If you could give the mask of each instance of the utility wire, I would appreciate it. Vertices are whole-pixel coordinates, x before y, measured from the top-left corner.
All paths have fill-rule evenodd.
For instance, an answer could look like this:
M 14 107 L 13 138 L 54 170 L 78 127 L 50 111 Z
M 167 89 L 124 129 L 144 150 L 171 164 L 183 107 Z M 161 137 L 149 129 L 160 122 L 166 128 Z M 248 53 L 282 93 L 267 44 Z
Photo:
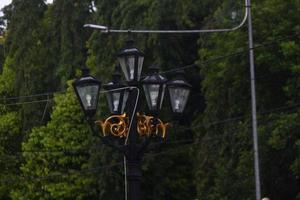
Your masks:
M 67 91 L 56 91 L 54 92 L 42 93 L 29 95 L 19 96 L 12 97 L 0 98 L 0 100 L 15 100 L 27 98 L 38 97 L 42 96 L 46 96 L 53 95 L 57 93 L 64 93 Z
M 22 176 L 18 180 L 25 181 L 31 181 L 29 182 L 40 181 L 49 180 L 57 178 L 65 178 L 72 175 L 76 174 L 77 175 L 84 175 L 89 174 L 98 173 L 99 170 L 109 169 L 114 168 L 114 167 L 123 165 L 123 162 L 117 162 L 119 163 L 108 165 L 104 165 L 104 166 L 87 169 L 82 170 L 78 171 L 73 171 L 61 173 L 53 175 L 49 175 L 40 177 Z M 193 142 L 188 144 L 180 146 L 177 146 L 171 149 L 160 152 L 154 153 L 147 153 L 144 158 L 145 159 L 153 158 L 154 157 L 165 154 L 169 154 L 174 152 L 178 152 L 178 148 L 182 149 L 187 147 L 191 147 L 188 145 L 196 145 L 209 140 L 213 140 L 217 138 L 215 137 L 211 137 L 213 138 L 204 138 L 200 141 L 190 140 L 180 140 L 176 142 L 171 142 L 167 144 L 177 144 L 182 143 Z M 16 180 L 10 180 L 0 180 L 0 182 L 8 184 L 10 183 L 15 184 Z
M 223 124 L 232 123 L 232 122 L 244 119 L 247 117 L 250 117 L 247 115 L 242 115 L 244 116 L 240 116 L 223 119 L 209 122 L 204 124 L 194 125 L 191 129 L 191 127 L 184 128 L 186 127 L 181 128 L 181 130 L 192 130 L 198 128 L 206 128 L 212 126 L 220 125 Z M 296 104 L 278 107 L 274 108 L 269 110 L 263 111 L 258 112 L 259 115 L 264 115 L 272 113 L 274 113 L 282 111 L 300 107 L 300 103 L 296 103 Z M 24 152 L 30 152 L 34 153 L 45 152 L 54 152 L 52 153 L 62 152 L 71 153 L 69 154 L 80 151 L 82 150 L 72 149 L 68 149 L 56 148 L 58 149 L 44 150 L 45 151 L 40 150 L 36 151 L 37 150 L 31 150 L 21 151 L 21 153 Z M 1 140 L 5 140 L 12 139 L 9 137 L 0 137 L 0 142 Z M 18 137 L 11 137 L 15 140 L 17 139 L 15 138 L 19 138 L 23 139 L 22 135 Z M 98 147 L 96 146 L 90 148 L 87 150 L 92 150 Z
M 192 64 L 183 66 L 178 68 L 174 68 L 170 70 L 165 70 L 167 71 L 160 72 L 160 74 L 164 74 L 173 73 L 177 71 L 183 70 L 196 67 L 199 66 L 205 66 L 210 63 L 225 59 L 226 58 L 233 57 L 239 55 L 248 53 L 249 49 L 250 48 L 244 50 L 240 50 L 232 53 L 227 54 L 218 56 L 216 56 L 207 60 L 200 62 L 198 63 L 200 64 Z M 264 47 L 271 46 L 278 44 L 281 41 L 294 38 L 300 36 L 300 33 L 295 33 L 297 34 L 289 35 L 285 37 L 268 42 L 261 44 L 259 44 L 252 48 L 252 49 L 256 49 Z
M 16 155 L 6 154 L 1 154 L 3 155 L 11 157 L 23 157 L 23 155 L 24 153 L 29 154 L 27 153 L 38 154 L 47 154 L 52 153 L 59 154 L 57 153 L 64 154 L 66 155 L 64 156 L 74 156 L 78 155 L 85 154 L 89 153 L 90 155 L 92 153 L 89 148 L 84 148 L 80 150 L 66 150 L 60 151 L 56 150 L 50 151 L 49 150 L 41 151 L 30 150 L 18 152 L 14 152 L 15 154 Z M 152 143 L 150 144 L 155 145 L 164 145 L 165 147 L 167 146 L 177 144 L 175 145 L 182 144 L 197 144 L 199 143 L 199 139 L 195 138 L 197 139 L 185 139 L 179 140 L 169 141 L 165 143 L 160 142 Z M 219 139 L 219 137 L 224 137 L 222 136 L 216 136 L 218 137 L 213 136 L 213 137 L 206 139 L 208 138 L 201 138 L 201 140 L 212 140 Z M 93 147 L 94 150 L 104 146 L 102 145 L 98 145 Z M 181 146 L 176 146 L 176 148 L 179 147 Z
M 246 53 L 250 50 L 248 49 L 244 50 L 241 50 L 228 54 L 217 56 L 204 61 L 200 62 L 197 64 L 191 64 L 180 67 L 176 67 L 170 70 L 168 70 L 160 72 L 160 74 L 166 74 L 175 72 L 181 70 L 197 67 L 197 66 L 202 65 L 204 66 L 210 63 L 227 58 L 235 56 Z M 280 38 L 272 41 L 261 44 L 256 45 L 253 49 L 261 48 L 263 47 L 270 46 L 278 44 L 278 42 L 294 38 L 300 36 L 300 33 L 296 33 L 296 34 L 289 35 L 285 37 Z M 57 92 L 43 93 L 30 95 L 24 96 L 19 96 L 3 98 L 0 98 L 0 100 L 4 101 L 9 100 L 16 100 L 24 98 L 40 97 L 41 96 L 53 95 L 57 93 L 64 93 L 67 91 L 55 91 Z M 5 105 L 7 104 L 3 104 L 1 105 Z
M 54 172 L 60 174 L 50 175 L 39 177 L 23 176 L 19 177 L 20 182 L 21 181 L 27 181 L 34 182 L 50 180 L 55 179 L 61 178 L 66 178 L 72 175 L 84 175 L 98 173 L 100 169 L 101 170 L 110 169 L 119 166 L 123 165 L 123 162 L 118 162 L 118 163 L 87 169 L 82 170 L 78 171 L 72 171 L 61 173 L 63 172 Z M 184 148 L 191 148 L 191 145 L 197 145 L 207 141 L 219 139 L 224 139 L 223 136 L 212 136 L 214 137 L 207 138 L 203 138 L 197 141 L 195 140 L 179 140 L 174 142 L 170 142 L 166 144 L 179 144 L 184 143 L 184 145 L 174 147 L 170 149 L 163 151 L 155 153 L 148 153 L 144 156 L 144 160 L 165 154 L 166 155 L 170 154 L 174 152 L 177 153 L 179 150 L 178 149 L 184 150 Z M 4 179 L 0 180 L 0 183 L 9 184 L 15 184 L 16 180 L 8 179 L 10 180 L 2 180 Z
M 21 176 L 18 178 L 18 182 L 22 182 L 26 181 L 35 182 L 48 180 L 60 178 L 65 178 L 74 175 L 83 175 L 90 174 L 99 173 L 99 170 L 105 170 L 110 169 L 115 167 L 120 166 L 124 163 L 120 162 L 119 163 L 97 167 L 83 170 L 77 171 L 70 171 L 66 173 L 59 173 L 59 174 L 43 176 L 39 177 L 25 176 Z M 15 184 L 16 182 L 16 180 L 8 179 L 10 180 L 0 180 L 0 183 L 9 184 Z
M 21 102 L 13 103 L 5 104 L 1 104 L 7 106 L 22 105 L 30 104 L 39 103 L 52 101 L 54 99 L 45 99 L 43 100 L 29 101 Z
M 47 101 L 47 104 L 46 102 L 45 106 L 41 120 L 41 123 L 43 123 L 45 117 L 47 112 L 49 101 Z M 47 95 L 47 100 L 51 100 L 49 98 L 49 95 Z

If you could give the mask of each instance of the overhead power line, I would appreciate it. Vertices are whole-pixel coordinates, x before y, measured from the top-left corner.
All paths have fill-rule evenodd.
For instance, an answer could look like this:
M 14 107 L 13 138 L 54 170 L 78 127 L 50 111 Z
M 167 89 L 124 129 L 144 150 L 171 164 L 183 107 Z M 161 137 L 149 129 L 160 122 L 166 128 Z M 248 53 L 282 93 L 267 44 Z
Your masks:
M 15 184 L 17 180 L 20 181 L 25 182 L 23 181 L 35 182 L 51 180 L 55 180 L 58 181 L 62 179 L 66 178 L 72 175 L 76 175 L 85 176 L 85 175 L 99 173 L 99 170 L 105 170 L 113 168 L 119 166 L 123 165 L 123 162 L 118 162 L 118 163 L 107 165 L 105 165 L 98 167 L 86 169 L 75 171 L 76 170 L 71 170 L 68 172 L 53 172 L 57 174 L 38 177 L 30 176 L 21 176 L 15 180 L 11 179 L 5 180 L 0 180 L 0 183 L 5 184 Z M 147 159 L 163 155 L 168 155 L 173 153 L 177 153 L 181 150 L 185 150 L 185 148 L 191 148 L 191 145 L 196 145 L 212 140 L 220 139 L 224 139 L 224 137 L 222 136 L 212 136 L 214 137 L 207 138 L 203 138 L 199 140 L 192 139 L 184 140 L 179 140 L 166 143 L 169 144 L 176 144 L 176 146 L 164 151 L 158 152 L 153 153 L 153 152 L 146 153 L 144 159 Z M 178 144 L 184 144 L 179 146 L 178 145 Z
M 244 119 L 247 117 L 249 117 L 248 115 L 244 115 L 242 116 L 232 117 L 218 120 L 205 123 L 205 124 L 194 125 L 193 127 L 181 128 L 181 130 L 190 130 L 203 127 L 208 127 L 213 126 L 230 123 Z M 300 103 L 296 103 L 296 104 L 282 106 L 278 107 L 268 110 L 258 112 L 258 114 L 263 115 L 274 113 L 286 110 L 290 110 L 295 108 L 299 108 L 300 107 Z M 31 153 L 38 152 L 54 152 L 52 153 L 60 152 L 64 152 L 72 154 L 72 153 L 77 152 L 82 150 L 70 149 L 54 148 L 56 149 L 37 150 L 39 151 L 34 150 L 20 151 L 23 152 L 33 152 Z M 3 140 L 8 140 L 12 138 L 6 136 L 4 137 L 0 137 L 0 141 Z M 23 136 L 20 136 L 16 137 L 11 137 L 15 140 L 18 138 L 23 139 Z M 90 147 L 92 148 L 88 148 L 88 150 L 92 150 L 97 147 Z
M 196 67 L 199 66 L 205 66 L 208 64 L 221 60 L 239 55 L 248 53 L 249 49 L 250 48 L 242 50 L 241 50 L 231 53 L 223 55 L 217 56 L 201 62 L 198 63 L 200 64 L 193 64 L 187 65 L 177 68 L 160 72 L 160 74 L 165 74 L 172 73 L 178 71 Z M 278 44 L 281 41 L 294 38 L 300 36 L 300 33 L 295 33 L 297 34 L 290 35 L 268 42 L 261 44 L 259 44 L 252 48 L 252 49 L 256 49 L 264 47 L 271 46 Z
M 10 97 L 0 98 L 0 100 L 15 100 L 27 98 L 38 97 L 44 96 L 48 96 L 60 93 L 64 93 L 67 91 L 57 91 L 53 92 L 49 92 L 36 94 L 28 95 L 18 96 Z
M 248 52 L 250 50 L 248 49 L 243 49 L 245 50 L 241 50 L 231 53 L 214 57 L 204 61 L 200 62 L 197 64 L 193 64 L 187 65 L 180 67 L 176 67 L 173 69 L 160 72 L 160 74 L 165 74 L 172 73 L 177 71 L 196 67 L 200 65 L 204 66 L 210 63 L 218 61 L 227 58 L 243 54 Z M 0 101 L 14 100 L 37 97 L 53 95 L 57 93 L 64 93 L 67 91 L 56 91 L 54 92 L 50 92 L 37 94 L 20 96 L 8 97 L 4 98 L 0 98 Z M 262 48 L 262 47 L 271 46 L 278 44 L 281 41 L 294 38 L 300 36 L 300 33 L 296 33 L 291 35 L 290 35 L 280 38 L 273 40 L 272 41 L 256 45 L 253 49 Z M 23 102 L 17 102 L 20 104 Z M 1 105 L 6 105 L 5 103 Z
M 99 170 L 105 170 L 110 169 L 115 167 L 120 166 L 124 163 L 120 162 L 119 163 L 101 166 L 99 167 L 91 168 L 77 171 L 73 170 L 71 170 L 68 172 L 60 173 L 62 172 L 52 172 L 58 174 L 51 175 L 47 175 L 38 177 L 32 176 L 21 176 L 17 178 L 16 179 L 16 180 L 11 179 L 3 180 L 4 179 L 0 180 L 1 185 L 2 184 L 6 184 L 10 185 L 11 184 L 15 184 L 19 182 L 29 181 L 30 182 L 47 181 L 45 180 L 61 179 L 66 178 L 73 175 L 85 175 L 90 174 L 99 173 Z
M 101 143 L 100 145 L 96 145 L 90 148 L 74 149 L 65 149 L 59 148 L 47 149 L 41 150 L 43 149 L 28 149 L 24 151 L 14 152 L 8 153 L 4 153 L 2 158 L 5 159 L 5 156 L 18 158 L 18 157 L 22 158 L 24 153 L 28 154 L 62 154 L 65 156 L 75 156 L 89 154 L 103 146 Z M 165 143 L 152 143 L 153 145 L 162 144 L 166 145 L 179 144 L 198 144 L 197 141 L 200 142 L 198 141 L 216 140 L 223 139 L 223 136 L 213 136 L 209 138 L 199 138 L 180 140 L 169 141 Z M 190 130 L 194 131 L 195 129 L 203 127 L 207 127 L 227 123 L 231 123 L 235 121 L 243 119 L 245 117 L 238 117 L 236 118 L 230 118 L 226 120 L 222 120 L 210 123 L 208 123 L 205 125 L 202 124 L 197 126 L 183 128 L 179 129 L 182 131 L 186 130 Z M 296 108 L 300 107 L 300 103 L 296 106 L 287 106 L 281 107 L 282 109 L 281 110 L 277 108 L 272 110 L 276 112 L 279 111 L 287 109 Z M 271 109 L 270 111 L 263 112 L 263 114 L 266 114 L 271 113 Z M 181 145 L 177 146 L 175 147 L 181 147 L 179 146 Z
M 49 102 L 53 100 L 54 99 L 46 99 L 42 100 L 30 101 L 21 102 L 11 103 L 5 104 L 1 104 L 6 106 L 21 105 L 32 104 L 36 103 Z

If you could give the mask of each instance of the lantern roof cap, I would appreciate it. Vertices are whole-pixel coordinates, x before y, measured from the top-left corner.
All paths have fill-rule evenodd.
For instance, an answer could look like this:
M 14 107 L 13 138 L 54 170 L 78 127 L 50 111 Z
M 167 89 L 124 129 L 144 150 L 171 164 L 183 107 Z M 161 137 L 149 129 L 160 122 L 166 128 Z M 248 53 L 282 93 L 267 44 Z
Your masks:
M 171 86 L 176 87 L 183 87 L 190 88 L 193 86 L 191 85 L 186 81 L 185 76 L 185 72 L 183 70 L 179 70 L 177 71 L 176 71 L 174 79 L 173 79 L 167 83 L 167 85 L 173 87 Z
M 144 56 L 144 53 L 139 50 L 139 49 L 134 46 L 134 42 L 133 40 L 129 40 L 125 42 L 125 46 L 122 49 L 117 55 L 119 57 L 126 56 L 135 55 Z
M 73 83 L 74 86 L 77 86 L 81 84 L 86 84 L 88 83 L 101 84 L 101 81 L 100 81 L 94 77 L 95 76 L 90 75 L 90 70 L 86 67 L 82 67 L 81 69 L 82 73 L 81 77 L 77 78 Z
M 167 82 L 168 80 L 163 75 L 159 74 L 159 66 L 157 65 L 151 65 L 149 68 L 149 75 L 146 76 L 142 81 L 142 83 L 147 84 L 163 84 Z

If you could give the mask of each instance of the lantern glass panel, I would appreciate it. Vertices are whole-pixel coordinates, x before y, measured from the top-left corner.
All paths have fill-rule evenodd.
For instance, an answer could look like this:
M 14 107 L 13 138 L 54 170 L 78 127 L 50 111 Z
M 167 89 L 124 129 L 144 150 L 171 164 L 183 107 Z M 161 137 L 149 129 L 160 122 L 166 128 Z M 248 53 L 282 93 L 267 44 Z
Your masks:
M 128 90 L 125 90 L 123 98 L 122 109 L 121 108 L 121 113 L 123 113 L 128 99 L 129 94 Z
M 159 84 L 146 84 L 148 85 L 144 85 L 144 89 L 146 94 L 146 98 L 148 105 L 151 111 L 152 109 L 157 107 L 159 92 Z
M 134 80 L 135 66 L 135 56 L 131 55 L 133 56 L 118 57 L 119 62 L 121 66 L 123 72 L 127 81 L 129 81 Z
M 76 89 L 77 91 L 83 106 L 86 111 L 92 110 L 96 110 L 97 105 L 98 93 L 99 89 L 99 85 L 90 85 L 90 84 L 88 85 L 76 86 Z
M 107 95 L 106 95 L 109 106 L 110 112 L 113 113 L 119 113 L 119 114 L 123 113 L 126 105 L 126 103 L 128 99 L 128 92 L 127 90 L 123 92 L 118 91 L 117 93 L 116 91 L 107 93 Z M 123 100 L 121 103 L 122 97 L 123 94 Z M 122 105 L 119 104 L 122 103 Z M 122 110 L 119 110 L 120 109 Z
M 107 99 L 109 106 L 111 112 L 117 112 L 119 107 L 120 97 L 121 96 L 120 92 L 109 92 L 107 95 Z
M 186 105 L 190 91 L 188 88 L 178 87 L 169 87 L 170 99 L 171 99 L 172 109 L 174 113 L 182 113 Z
M 144 58 L 143 56 L 139 56 L 138 61 L 138 74 L 137 79 L 139 82 L 140 79 L 143 66 Z
M 163 87 L 162 90 L 161 98 L 160 103 L 160 107 L 161 109 L 162 105 L 165 93 L 166 85 L 165 83 L 162 87 Z
M 151 111 L 156 111 L 161 108 L 164 96 L 165 90 L 166 85 L 154 84 L 147 84 L 143 85 L 148 106 Z M 160 91 L 161 90 L 163 91 Z

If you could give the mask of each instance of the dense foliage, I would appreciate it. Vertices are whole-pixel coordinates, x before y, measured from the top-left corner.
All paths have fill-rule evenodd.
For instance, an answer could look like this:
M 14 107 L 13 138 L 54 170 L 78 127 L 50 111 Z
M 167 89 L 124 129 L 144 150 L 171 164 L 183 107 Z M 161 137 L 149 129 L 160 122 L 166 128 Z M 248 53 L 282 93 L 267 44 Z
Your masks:
M 199 51 L 200 58 L 199 62 L 211 59 L 219 55 L 225 55 L 229 53 L 242 52 L 228 58 L 203 66 L 200 73 L 203 78 L 202 85 L 202 90 L 206 103 L 205 112 L 199 118 L 196 123 L 202 122 L 205 126 L 200 130 L 200 137 L 210 142 L 205 142 L 195 150 L 198 155 L 198 162 L 203 164 L 196 169 L 197 179 L 197 189 L 199 197 L 206 199 L 254 199 L 254 189 L 253 154 L 252 150 L 250 92 L 249 67 L 247 50 L 247 32 L 244 30 L 227 34 L 213 34 L 199 40 L 201 47 Z M 297 71 L 299 67 L 299 27 L 293 23 L 299 20 L 295 15 L 300 5 L 298 1 L 288 1 L 282 2 L 275 0 L 264 0 L 256 3 L 253 7 L 254 20 L 253 20 L 255 48 L 256 80 L 259 132 L 259 140 L 262 180 L 262 194 L 273 199 L 299 199 L 299 179 L 297 175 L 299 154 L 299 111 L 298 107 L 299 97 L 299 75 Z M 218 120 L 219 123 L 210 123 Z M 214 17 L 218 17 L 218 12 Z
M 115 28 L 160 29 L 176 29 L 221 28 L 236 26 L 243 18 L 243 2 L 207 0 L 55 0 L 50 5 L 43 0 L 14 0 L 3 9 L 4 15 L 0 20 L 0 25 L 7 23 L 6 30 L 0 30 L 3 36 L 0 41 L 0 200 L 69 199 L 87 200 L 94 199 L 124 199 L 124 187 L 123 156 L 115 150 L 102 144 L 98 138 L 93 136 L 86 123 L 70 84 L 80 73 L 80 68 L 87 65 L 95 76 L 105 82 L 109 81 L 116 62 L 116 55 L 127 39 L 134 39 L 137 45 L 145 54 L 144 74 L 150 64 L 158 64 L 165 71 L 192 64 L 198 66 L 185 68 L 187 80 L 194 86 L 183 118 L 173 118 L 166 98 L 161 115 L 162 120 L 174 123 L 169 131 L 166 145 L 150 144 L 143 161 L 142 199 L 169 200 L 185 199 L 216 200 L 255 199 L 251 123 L 250 81 L 248 55 L 248 32 L 245 26 L 235 32 L 206 34 L 105 34 L 83 28 L 84 23 L 95 23 Z M 300 199 L 300 117 L 299 113 L 300 87 L 300 49 L 299 38 L 300 4 L 298 0 L 262 0 L 252 2 L 253 17 L 257 94 L 261 178 L 263 195 L 275 200 L 290 199 Z M 105 98 L 101 95 L 99 118 L 104 118 L 108 116 Z M 174 73 L 164 73 L 169 79 Z M 146 109 L 143 99 L 140 107 Z

